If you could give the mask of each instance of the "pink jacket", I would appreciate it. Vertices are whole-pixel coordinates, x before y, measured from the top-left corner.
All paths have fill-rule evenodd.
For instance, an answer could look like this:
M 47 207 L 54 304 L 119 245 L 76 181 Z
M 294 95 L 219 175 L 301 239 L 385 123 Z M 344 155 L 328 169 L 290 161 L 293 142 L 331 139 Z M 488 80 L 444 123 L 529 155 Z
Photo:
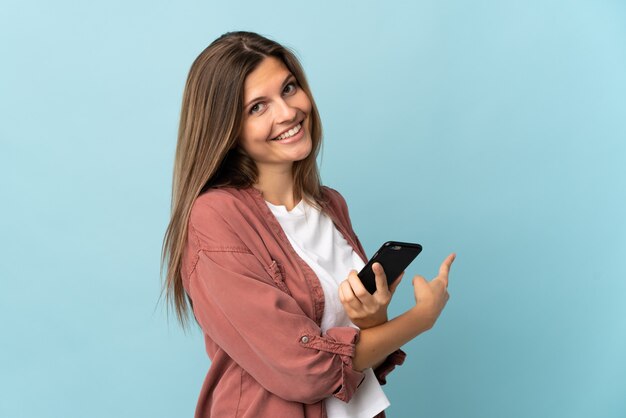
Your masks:
M 251 187 L 247 189 L 222 188 L 210 190 L 197 198 L 191 212 L 188 237 L 183 260 L 183 281 L 185 289 L 191 300 L 194 314 L 205 335 L 206 350 L 211 360 L 211 365 L 202 388 L 196 410 L 195 418 L 224 417 L 258 418 L 263 417 L 318 418 L 327 417 L 323 399 L 333 396 L 345 402 L 349 401 L 365 375 L 351 367 L 360 330 L 350 327 L 335 327 L 322 334 L 320 326 L 324 305 L 324 296 L 318 278 L 307 264 L 297 255 L 276 219 L 267 206 L 260 191 Z M 336 191 L 324 186 L 324 193 L 330 202 L 323 207 L 338 229 L 363 260 L 367 261 L 363 248 L 352 228 L 345 199 Z M 406 353 L 397 349 L 374 371 L 382 385 L 386 383 L 385 377 L 395 366 L 403 363 Z

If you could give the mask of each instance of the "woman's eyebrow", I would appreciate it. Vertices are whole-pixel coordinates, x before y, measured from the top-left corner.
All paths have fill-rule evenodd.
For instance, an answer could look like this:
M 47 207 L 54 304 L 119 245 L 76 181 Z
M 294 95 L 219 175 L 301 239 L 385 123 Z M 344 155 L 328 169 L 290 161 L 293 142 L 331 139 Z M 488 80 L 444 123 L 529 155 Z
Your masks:
M 259 100 L 264 100 L 268 98 L 264 96 L 260 96 L 250 100 L 246 105 L 245 103 L 244 108 L 246 108 L 253 103 Z M 292 73 L 289 73 L 282 83 L 281 86 L 281 91 L 288 82 L 289 82 L 291 78 L 295 78 Z

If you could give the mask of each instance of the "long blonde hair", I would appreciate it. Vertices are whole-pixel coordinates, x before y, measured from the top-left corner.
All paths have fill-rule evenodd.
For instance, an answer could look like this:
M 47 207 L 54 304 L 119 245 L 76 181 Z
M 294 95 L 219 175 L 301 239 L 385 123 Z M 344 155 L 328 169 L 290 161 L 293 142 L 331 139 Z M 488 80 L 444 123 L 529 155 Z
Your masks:
M 252 186 L 259 177 L 255 162 L 237 145 L 243 119 L 243 88 L 246 77 L 267 57 L 275 57 L 281 60 L 294 76 L 312 103 L 311 124 L 312 151 L 305 159 L 294 163 L 293 168 L 295 197 L 305 199 L 316 206 L 323 201 L 320 178 L 316 160 L 321 144 L 322 130 L 319 114 L 302 68 L 293 52 L 276 42 L 252 32 L 229 32 L 218 38 L 203 51 L 192 64 L 184 90 L 174 165 L 172 187 L 171 218 L 164 237 L 161 258 L 161 276 L 166 262 L 167 272 L 163 285 L 168 308 L 173 307 L 182 326 L 187 327 L 190 302 L 184 290 L 181 276 L 183 253 L 187 237 L 187 226 L 192 206 L 196 198 L 209 188 L 226 187 L 246 188 Z

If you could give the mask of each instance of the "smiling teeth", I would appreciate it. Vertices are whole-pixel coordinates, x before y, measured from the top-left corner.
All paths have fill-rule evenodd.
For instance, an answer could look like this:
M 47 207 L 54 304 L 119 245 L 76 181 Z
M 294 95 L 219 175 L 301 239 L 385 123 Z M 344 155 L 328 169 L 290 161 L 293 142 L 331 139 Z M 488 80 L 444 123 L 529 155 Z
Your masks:
M 293 128 L 277 137 L 273 140 L 280 140 L 288 138 L 293 136 L 299 132 L 301 128 L 301 123 L 300 123 Z

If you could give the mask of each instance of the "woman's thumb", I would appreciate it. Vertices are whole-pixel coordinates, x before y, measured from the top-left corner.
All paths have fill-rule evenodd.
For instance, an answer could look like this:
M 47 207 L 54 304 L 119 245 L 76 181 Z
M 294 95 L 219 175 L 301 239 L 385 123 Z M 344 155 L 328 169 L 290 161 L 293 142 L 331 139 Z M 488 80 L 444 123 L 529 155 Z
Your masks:
M 413 279 L 412 283 L 415 290 L 419 292 L 420 289 L 427 288 L 428 284 L 426 280 L 423 276 L 417 275 L 413 277 Z

